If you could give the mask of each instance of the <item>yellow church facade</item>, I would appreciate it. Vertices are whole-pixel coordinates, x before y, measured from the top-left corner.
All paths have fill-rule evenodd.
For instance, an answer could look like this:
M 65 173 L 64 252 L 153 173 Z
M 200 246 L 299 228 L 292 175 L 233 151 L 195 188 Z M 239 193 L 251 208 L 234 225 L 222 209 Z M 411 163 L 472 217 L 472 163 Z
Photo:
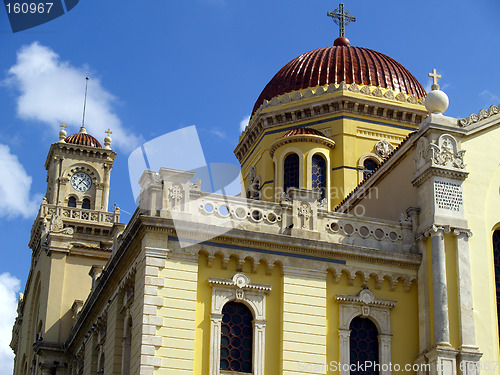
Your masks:
M 165 168 L 142 173 L 139 206 L 127 225 L 120 223 L 119 209 L 108 213 L 110 174 L 115 155 L 108 135 L 103 146 L 83 128 L 68 138 L 63 128 L 59 142 L 52 144 L 47 159 L 48 189 L 30 235 L 33 260 L 24 294 L 20 300 L 11 345 L 15 353 L 14 374 L 184 374 L 207 375 L 232 374 L 457 374 L 500 373 L 497 298 L 500 273 L 500 216 L 496 210 L 500 183 L 497 149 L 500 119 L 497 106 L 462 120 L 446 117 L 447 97 L 436 84 L 428 95 L 410 72 L 388 56 L 365 48 L 351 46 L 346 38 L 337 38 L 334 46 L 309 52 L 291 61 L 273 78 L 257 100 L 249 124 L 241 136 L 234 152 L 241 165 L 242 193 L 235 197 L 202 192 L 196 173 Z

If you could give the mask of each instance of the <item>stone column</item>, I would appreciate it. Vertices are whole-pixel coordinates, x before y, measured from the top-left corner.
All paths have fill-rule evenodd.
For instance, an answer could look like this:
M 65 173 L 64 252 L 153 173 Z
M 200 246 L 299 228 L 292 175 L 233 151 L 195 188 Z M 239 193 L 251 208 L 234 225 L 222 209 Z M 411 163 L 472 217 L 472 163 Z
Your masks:
M 436 345 L 449 345 L 450 338 L 449 333 L 449 324 L 446 275 L 446 264 L 445 253 L 444 234 L 445 228 L 433 226 L 431 230 L 432 262 L 433 301 L 433 313 L 434 323 L 433 327 L 434 335 L 434 340 Z
M 379 334 L 378 338 L 379 344 L 379 364 L 381 365 L 380 375 L 391 375 L 390 366 L 381 366 L 383 365 L 389 365 L 391 362 L 391 343 L 392 335 L 386 334 Z
M 350 330 L 340 329 L 339 328 L 340 348 L 340 366 L 341 364 L 340 373 L 342 375 L 349 375 L 350 372 L 347 366 L 350 364 Z
M 111 165 L 105 164 L 104 165 L 104 175 L 103 184 L 102 201 L 101 206 L 104 211 L 108 211 L 109 197 L 110 179 Z M 96 209 L 98 209 L 97 204 L 96 205 Z
M 256 375 L 264 375 L 265 363 L 265 331 L 266 321 L 256 320 L 253 322 L 254 328 L 254 341 L 253 348 L 254 352 L 253 359 L 253 373 Z
M 220 375 L 220 358 L 221 332 L 222 314 L 217 314 L 211 313 L 211 339 L 210 348 L 213 348 L 210 351 L 210 375 Z
M 422 256 L 422 260 L 418 272 L 418 296 L 419 318 L 419 352 L 422 353 L 426 351 L 430 346 L 430 321 L 428 280 L 427 251 L 425 238 L 421 237 L 418 241 L 419 252 Z
M 459 330 L 460 340 L 459 353 L 457 359 L 459 374 L 464 375 L 474 374 L 478 373 L 479 365 L 479 361 L 482 355 L 477 347 L 475 337 L 475 331 L 471 277 L 470 267 L 469 246 L 468 239 L 472 234 L 469 230 L 456 228 L 452 231 L 455 236 L 456 245 L 457 279 L 458 302 L 459 308 Z

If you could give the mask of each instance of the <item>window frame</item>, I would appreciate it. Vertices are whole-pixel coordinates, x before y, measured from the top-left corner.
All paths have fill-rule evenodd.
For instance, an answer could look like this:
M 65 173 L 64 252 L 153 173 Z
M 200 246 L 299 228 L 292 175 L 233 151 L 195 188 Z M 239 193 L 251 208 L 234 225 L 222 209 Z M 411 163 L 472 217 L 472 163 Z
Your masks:
M 284 156 L 283 161 L 283 192 L 286 193 L 288 189 L 292 187 L 299 188 L 301 187 L 301 158 L 299 154 L 295 152 L 289 152 Z M 287 158 L 294 156 L 297 158 L 297 185 L 299 186 L 291 186 L 286 187 L 286 170 L 285 170 Z
M 210 278 L 208 281 L 212 288 L 210 343 L 210 375 L 220 375 L 220 352 L 221 340 L 222 310 L 225 304 L 232 301 L 245 304 L 250 310 L 253 316 L 253 322 L 252 375 L 264 375 L 265 348 L 266 306 L 265 307 L 266 296 L 271 292 L 271 285 L 252 284 L 249 277 L 243 273 L 236 273 L 232 279 L 220 279 Z M 234 373 L 229 370 L 222 373 Z
M 390 374 L 391 350 L 391 343 L 390 312 L 396 305 L 396 301 L 382 300 L 378 300 L 369 288 L 364 288 L 356 296 L 348 295 L 337 295 L 336 300 L 339 305 L 340 313 L 339 335 L 340 343 L 340 363 L 345 364 L 350 364 L 350 325 L 352 320 L 356 317 L 369 318 L 376 326 L 378 331 L 379 353 L 380 375 Z M 350 371 L 343 366 L 340 370 L 340 375 L 349 375 Z

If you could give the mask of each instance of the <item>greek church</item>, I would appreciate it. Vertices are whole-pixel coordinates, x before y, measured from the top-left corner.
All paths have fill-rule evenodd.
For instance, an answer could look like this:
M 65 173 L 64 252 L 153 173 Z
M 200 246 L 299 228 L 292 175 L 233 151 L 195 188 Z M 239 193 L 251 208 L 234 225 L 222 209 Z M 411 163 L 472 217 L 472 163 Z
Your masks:
M 78 133 L 67 136 L 64 125 L 46 158 L 47 189 L 32 227 L 29 244 L 33 256 L 24 292 L 20 297 L 10 345 L 15 354 L 15 375 L 154 375 L 245 375 L 378 374 L 455 375 L 500 374 L 499 334 L 500 302 L 500 211 L 500 119 L 499 107 L 494 105 L 464 119 L 446 116 L 449 98 L 439 87 L 439 73 L 432 69 L 433 87 L 428 93 L 407 68 L 381 52 L 353 45 L 344 35 L 344 25 L 355 20 L 341 4 L 331 15 L 340 26 L 340 35 L 331 46 L 304 53 L 286 64 L 264 87 L 253 108 L 251 118 L 234 151 L 240 164 L 241 194 L 234 196 L 204 192 L 197 172 L 166 168 L 142 171 L 138 207 L 127 224 L 120 222 L 120 209 L 107 207 L 115 153 L 109 131 L 102 144 L 82 126 Z

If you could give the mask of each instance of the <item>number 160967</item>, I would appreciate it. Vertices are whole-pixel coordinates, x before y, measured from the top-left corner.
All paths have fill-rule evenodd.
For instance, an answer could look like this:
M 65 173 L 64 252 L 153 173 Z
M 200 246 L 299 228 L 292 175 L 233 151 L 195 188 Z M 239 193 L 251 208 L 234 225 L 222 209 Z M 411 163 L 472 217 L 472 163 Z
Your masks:
M 45 3 L 25 2 L 16 2 L 14 3 L 6 3 L 5 5 L 8 13 L 21 14 L 30 14 L 28 13 L 35 14 L 35 13 L 42 14 L 49 14 L 53 4 L 49 2 Z

